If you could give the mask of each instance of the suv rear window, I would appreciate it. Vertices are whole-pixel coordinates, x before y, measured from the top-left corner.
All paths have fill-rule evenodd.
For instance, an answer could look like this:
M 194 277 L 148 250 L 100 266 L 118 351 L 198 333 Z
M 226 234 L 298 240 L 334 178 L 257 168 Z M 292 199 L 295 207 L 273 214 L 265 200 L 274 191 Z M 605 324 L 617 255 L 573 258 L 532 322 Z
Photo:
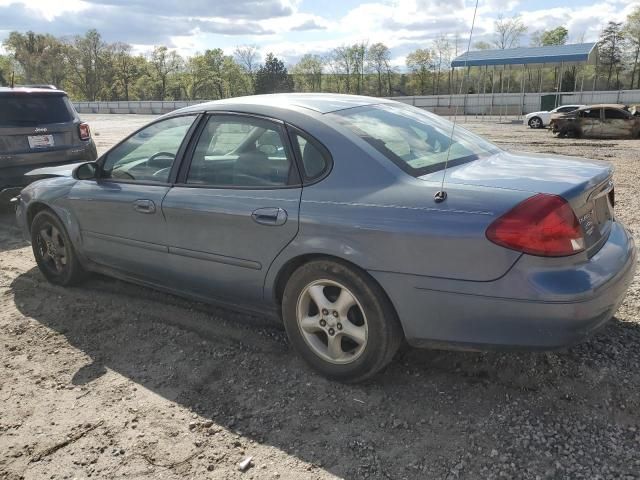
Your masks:
M 39 95 L 18 94 L 14 95 L 0 95 L 0 127 L 15 127 L 70 122 L 73 118 L 69 102 L 67 96 L 57 95 Z

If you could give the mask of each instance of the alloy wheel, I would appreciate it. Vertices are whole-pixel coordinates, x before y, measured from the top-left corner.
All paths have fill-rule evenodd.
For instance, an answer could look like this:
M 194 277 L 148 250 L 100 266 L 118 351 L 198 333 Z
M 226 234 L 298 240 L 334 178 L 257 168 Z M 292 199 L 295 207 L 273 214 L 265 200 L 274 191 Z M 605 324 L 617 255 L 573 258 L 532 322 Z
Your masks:
M 301 292 L 298 298 L 296 312 L 298 325 L 304 339 L 307 344 L 313 352 L 324 360 L 336 364 L 346 364 L 355 361 L 362 353 L 367 345 L 368 329 L 366 316 L 361 305 L 353 293 L 343 285 L 335 281 L 324 279 L 320 279 L 308 284 Z
M 37 235 L 37 248 L 43 263 L 52 273 L 59 274 L 63 272 L 67 265 L 68 258 L 67 247 L 63 236 L 59 230 L 49 222 L 43 224 Z

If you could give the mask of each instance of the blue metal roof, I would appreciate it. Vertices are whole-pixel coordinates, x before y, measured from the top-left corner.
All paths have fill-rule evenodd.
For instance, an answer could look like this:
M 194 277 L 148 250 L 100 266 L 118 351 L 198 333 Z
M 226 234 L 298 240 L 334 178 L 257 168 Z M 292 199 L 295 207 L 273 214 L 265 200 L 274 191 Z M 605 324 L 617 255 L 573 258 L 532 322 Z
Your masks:
M 571 62 L 587 62 L 595 49 L 596 43 L 583 43 L 579 44 L 575 44 L 552 46 L 533 47 L 491 50 L 482 50 L 467 52 L 454 59 L 450 65 L 454 67 L 496 65 L 515 65 Z

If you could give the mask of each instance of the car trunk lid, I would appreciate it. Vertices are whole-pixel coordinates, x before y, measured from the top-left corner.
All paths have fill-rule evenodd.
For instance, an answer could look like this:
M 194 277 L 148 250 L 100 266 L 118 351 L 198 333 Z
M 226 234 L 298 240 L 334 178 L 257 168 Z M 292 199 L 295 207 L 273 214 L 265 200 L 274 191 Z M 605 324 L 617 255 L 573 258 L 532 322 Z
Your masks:
M 610 230 L 613 218 L 614 191 L 612 178 L 613 168 L 609 163 L 554 155 L 500 152 L 494 155 L 447 169 L 445 184 L 459 184 L 524 191 L 534 194 L 543 193 L 558 195 L 567 200 L 573 209 L 584 232 L 585 248 L 590 255 L 595 253 L 606 239 Z M 440 182 L 444 172 L 440 171 L 420 177 L 422 180 Z

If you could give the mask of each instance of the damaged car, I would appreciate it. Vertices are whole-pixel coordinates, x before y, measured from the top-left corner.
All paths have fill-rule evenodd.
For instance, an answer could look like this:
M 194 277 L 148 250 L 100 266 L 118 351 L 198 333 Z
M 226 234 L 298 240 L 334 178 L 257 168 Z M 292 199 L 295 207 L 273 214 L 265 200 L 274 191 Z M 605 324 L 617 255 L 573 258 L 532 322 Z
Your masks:
M 551 128 L 553 133 L 560 137 L 589 138 L 614 138 L 619 139 L 630 138 L 640 138 L 640 117 L 634 114 L 623 105 L 602 104 L 584 107 L 572 112 L 557 116 L 551 120 Z

